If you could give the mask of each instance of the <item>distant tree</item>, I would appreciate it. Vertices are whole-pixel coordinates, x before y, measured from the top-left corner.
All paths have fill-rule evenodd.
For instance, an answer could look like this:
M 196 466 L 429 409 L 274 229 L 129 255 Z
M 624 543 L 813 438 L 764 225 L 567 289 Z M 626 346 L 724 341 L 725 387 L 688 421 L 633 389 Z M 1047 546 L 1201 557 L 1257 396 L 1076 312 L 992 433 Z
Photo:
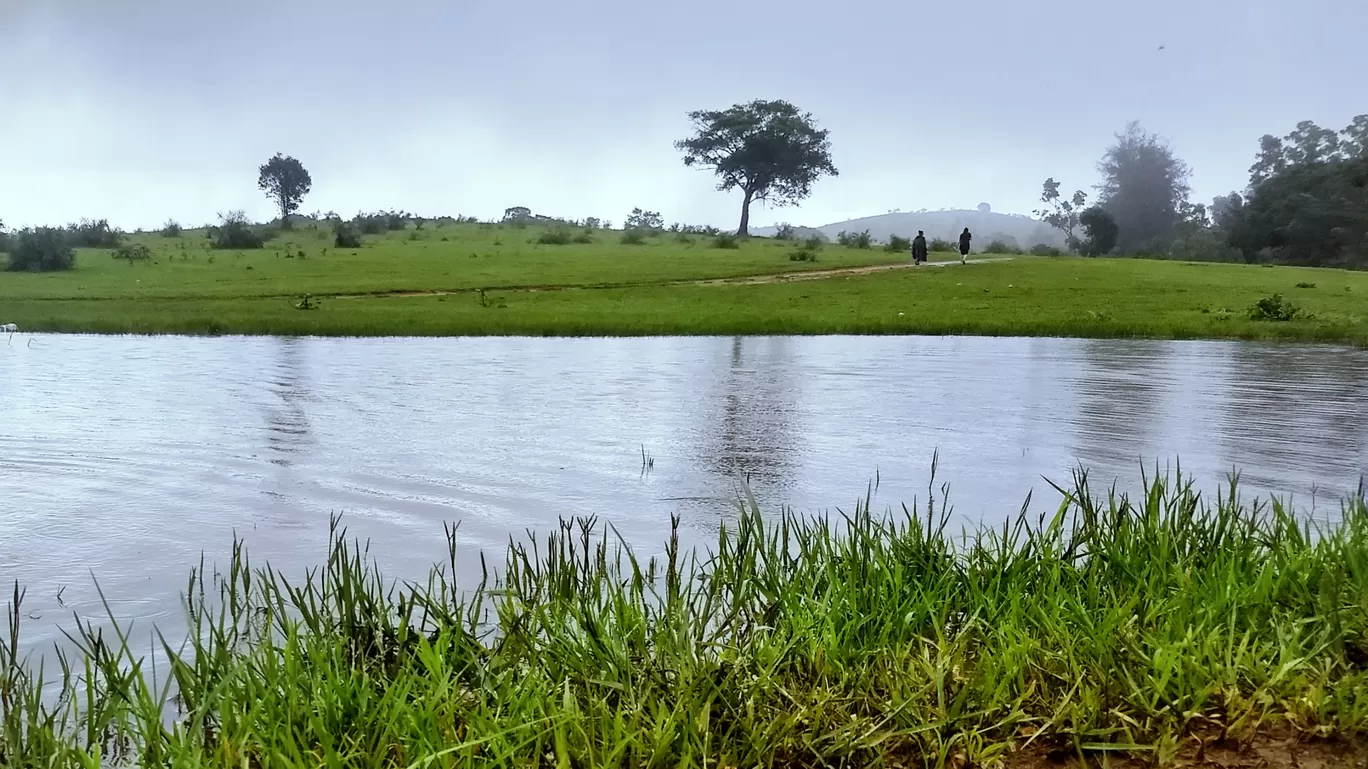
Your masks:
M 1079 222 L 1084 232 L 1084 238 L 1081 250 L 1087 256 L 1096 257 L 1108 254 L 1117 246 L 1119 229 L 1115 220 L 1107 210 L 1097 204 L 1079 213 Z
M 1126 252 L 1147 248 L 1164 248 L 1176 235 L 1175 229 L 1181 218 L 1180 210 L 1189 195 L 1190 169 L 1172 150 L 1163 138 L 1147 132 L 1133 121 L 1115 136 L 1116 140 L 1097 165 L 1103 181 L 1098 185 L 1098 202 L 1114 219 L 1118 227 L 1118 247 Z
M 650 231 L 659 231 L 664 229 L 664 222 L 661 213 L 644 210 L 638 207 L 633 209 L 631 213 L 624 222 L 624 229 L 636 229 Z
M 809 196 L 814 182 L 825 175 L 839 175 L 830 155 L 829 131 L 816 127 L 812 114 L 802 112 L 789 102 L 756 100 L 720 111 L 697 111 L 688 113 L 696 131 L 692 137 L 676 142 L 676 147 L 683 152 L 685 166 L 711 169 L 719 179 L 718 190 L 725 191 L 740 189 L 743 193 L 742 209 L 737 235 L 749 235 L 750 205 L 757 200 L 778 207 L 795 204 Z
M 1041 200 L 1045 207 L 1033 212 L 1046 223 L 1063 234 L 1070 250 L 1081 251 L 1084 245 L 1076 233 L 1080 225 L 1080 217 L 1086 206 L 1087 195 L 1080 190 L 1075 192 L 1071 198 L 1064 198 L 1060 192 L 1060 183 L 1050 177 L 1043 183 Z
M 282 228 L 290 228 L 290 216 L 298 210 L 304 197 L 311 191 L 312 182 L 310 174 L 299 161 L 292 157 L 278 153 L 259 168 L 258 186 L 278 206 Z
M 514 206 L 506 209 L 504 213 L 501 221 L 505 223 L 513 223 L 520 222 L 524 223 L 533 218 L 532 209 L 522 206 Z
M 2 219 L 0 222 L 0 253 L 5 253 L 9 250 L 10 238 L 8 231 Z
M 75 266 L 75 255 L 67 234 L 63 229 L 43 227 L 21 230 L 13 235 L 13 242 L 8 253 L 6 268 L 12 271 L 47 272 L 69 270 Z
M 602 223 L 600 219 L 596 217 L 587 217 L 583 223 L 585 228 L 592 229 L 598 229 L 602 227 Z

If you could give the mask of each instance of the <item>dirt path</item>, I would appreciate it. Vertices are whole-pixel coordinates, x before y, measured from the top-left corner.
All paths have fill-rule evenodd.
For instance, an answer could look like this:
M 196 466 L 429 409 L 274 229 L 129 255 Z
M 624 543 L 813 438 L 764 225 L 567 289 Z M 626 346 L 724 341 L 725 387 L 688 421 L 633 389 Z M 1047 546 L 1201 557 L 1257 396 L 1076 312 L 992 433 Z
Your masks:
M 427 297 L 477 293 L 481 291 L 524 292 L 651 287 L 727 285 L 755 285 L 862 275 L 915 268 L 910 262 L 843 268 L 791 272 L 761 275 L 667 281 L 568 285 L 562 284 L 530 285 L 419 291 L 397 291 L 330 295 L 336 299 Z M 995 257 L 982 259 L 969 259 L 967 264 L 981 264 L 1008 261 L 1013 257 Z M 928 262 L 919 268 L 937 268 L 951 266 L 960 266 L 960 262 L 952 261 Z

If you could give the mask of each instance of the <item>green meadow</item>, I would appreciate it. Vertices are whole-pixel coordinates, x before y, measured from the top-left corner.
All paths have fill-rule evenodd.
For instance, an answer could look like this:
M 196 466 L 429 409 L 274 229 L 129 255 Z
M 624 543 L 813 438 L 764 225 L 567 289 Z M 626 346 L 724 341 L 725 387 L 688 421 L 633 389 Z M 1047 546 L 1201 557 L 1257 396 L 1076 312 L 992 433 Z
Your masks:
M 43 274 L 0 273 L 0 319 L 32 332 L 342 335 L 713 335 L 752 334 L 958 334 L 1085 337 L 1218 338 L 1368 343 L 1368 273 L 1308 268 L 1121 259 L 975 255 L 979 262 L 961 266 L 950 254 L 935 255 L 931 266 L 862 272 L 862 268 L 907 265 L 905 253 L 827 245 L 812 253 L 816 260 L 794 260 L 800 245 L 756 237 L 722 249 L 713 237 L 660 234 L 629 246 L 618 231 L 594 231 L 586 244 L 548 245 L 537 242 L 547 229 L 462 224 L 370 236 L 359 249 L 336 249 L 326 229 L 287 232 L 257 251 L 211 251 L 202 233 L 188 232 L 176 239 L 144 234 L 134 239 L 151 247 L 152 259 L 132 263 L 112 258 L 112 251 L 82 250 L 73 271 Z M 1265 310 L 1250 316 L 1262 300 Z

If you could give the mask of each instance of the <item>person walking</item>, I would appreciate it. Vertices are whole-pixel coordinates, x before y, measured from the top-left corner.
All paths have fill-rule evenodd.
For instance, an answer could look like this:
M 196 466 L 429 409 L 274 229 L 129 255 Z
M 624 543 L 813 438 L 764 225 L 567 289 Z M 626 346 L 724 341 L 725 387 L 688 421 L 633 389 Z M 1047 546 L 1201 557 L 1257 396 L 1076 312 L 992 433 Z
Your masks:
M 911 247 L 913 262 L 916 266 L 927 261 L 928 249 L 926 240 L 923 231 L 918 231 L 918 235 L 913 239 Z
M 964 264 L 967 262 L 967 256 L 970 250 L 972 236 L 967 226 L 959 236 L 959 248 L 961 256 L 961 263 Z

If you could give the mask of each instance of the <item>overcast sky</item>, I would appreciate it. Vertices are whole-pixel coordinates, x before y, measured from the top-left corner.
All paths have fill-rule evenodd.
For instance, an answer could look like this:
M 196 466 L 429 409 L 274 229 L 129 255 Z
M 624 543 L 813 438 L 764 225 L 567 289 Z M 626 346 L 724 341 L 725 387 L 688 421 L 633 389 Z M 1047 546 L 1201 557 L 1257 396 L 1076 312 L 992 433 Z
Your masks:
M 686 113 L 764 97 L 790 100 L 830 129 L 839 178 L 820 181 L 799 209 L 757 209 L 753 221 L 818 225 L 895 209 L 971 207 L 986 201 L 999 211 L 1030 212 L 1047 175 L 1071 189 L 1096 183 L 1095 163 L 1114 133 L 1132 118 L 1166 137 L 1192 168 L 1195 200 L 1244 186 L 1260 134 L 1285 134 L 1302 118 L 1339 129 L 1365 110 L 1368 4 L 1361 0 L 1146 0 L 907 2 L 903 0 L 586 0 L 462 0 L 0 0 L 0 219 L 12 226 L 104 217 L 123 227 L 154 226 L 170 218 L 199 225 L 232 208 L 269 219 L 272 208 L 255 187 L 257 166 L 277 150 L 300 158 L 315 179 L 303 211 L 404 209 L 431 216 L 461 213 L 491 218 L 514 204 L 558 216 L 622 219 L 634 205 L 660 211 L 666 220 L 735 226 L 740 196 L 716 192 L 706 172 L 684 169 L 672 142 L 688 133 Z

